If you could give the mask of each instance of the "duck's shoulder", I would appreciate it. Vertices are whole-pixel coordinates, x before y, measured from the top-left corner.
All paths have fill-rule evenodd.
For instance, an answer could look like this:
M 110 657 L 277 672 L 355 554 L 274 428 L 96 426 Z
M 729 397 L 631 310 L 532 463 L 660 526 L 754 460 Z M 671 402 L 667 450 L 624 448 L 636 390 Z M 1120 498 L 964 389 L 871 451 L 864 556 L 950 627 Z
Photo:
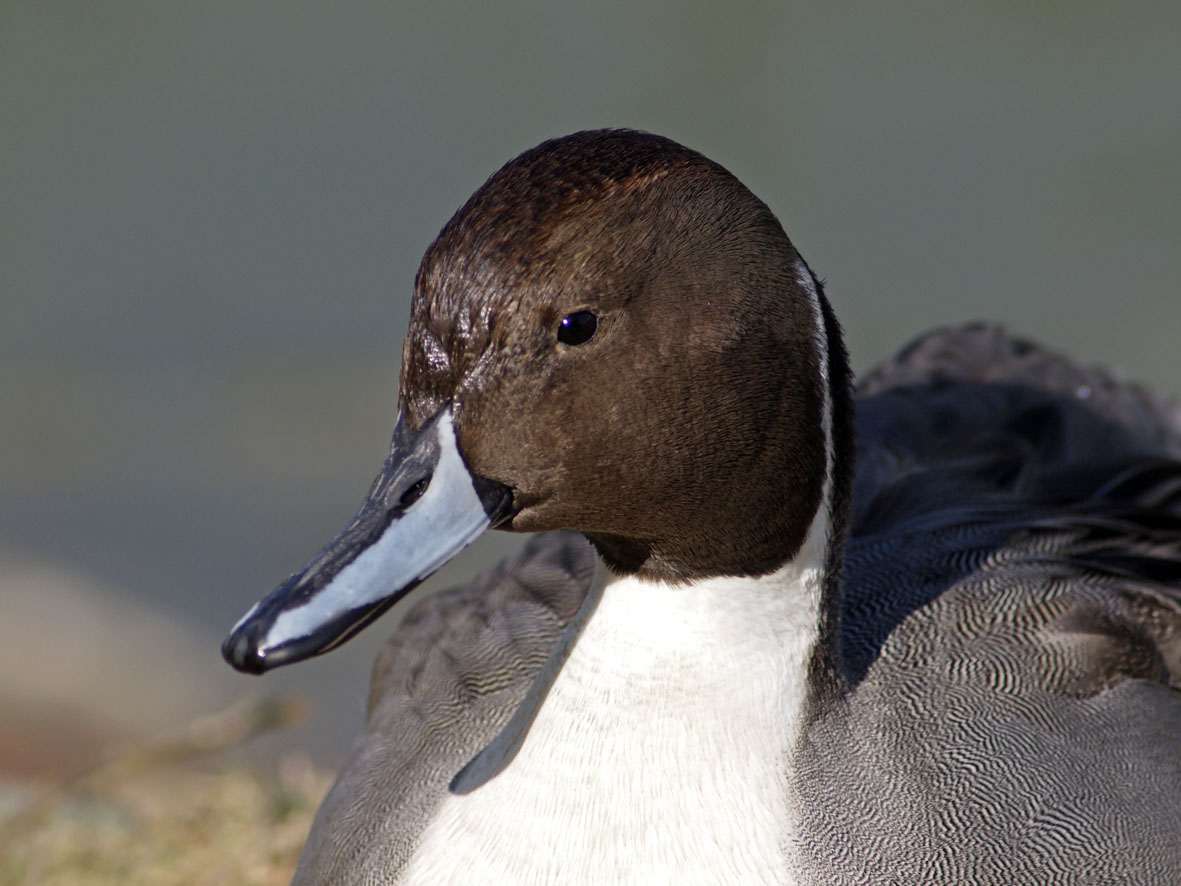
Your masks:
M 1181 686 L 1181 413 L 1168 399 L 1105 370 L 1089 368 L 995 326 L 976 324 L 926 335 L 861 381 L 859 404 L 859 469 L 853 533 L 848 546 L 844 644 L 850 669 L 857 680 L 881 657 L 884 666 L 915 667 L 931 652 L 948 662 L 961 655 L 976 665 L 960 669 L 957 680 L 1021 678 L 1012 685 L 1086 696 L 1133 677 Z M 1006 674 L 1005 660 L 1021 662 L 1021 675 Z M 1019 656 L 1008 642 L 1026 647 Z
M 444 688 L 459 698 L 480 696 L 525 677 L 531 680 L 585 599 L 595 567 L 594 551 L 584 537 L 574 532 L 551 532 L 532 536 L 519 553 L 497 564 L 466 585 L 429 597 L 412 610 L 387 642 L 375 660 L 368 706 L 369 721 L 382 715 L 382 707 L 393 697 L 435 704 Z M 496 675 L 502 683 L 472 682 L 473 674 Z
M 1181 470 L 1177 412 L 1163 397 L 1010 336 L 996 327 L 970 327 L 931 335 L 862 381 L 859 424 L 861 461 L 855 526 L 847 545 L 841 643 L 852 682 L 845 697 L 817 715 L 799 755 L 799 785 L 819 881 L 852 882 L 869 870 L 888 871 L 894 880 L 924 881 L 936 869 L 947 882 L 976 882 L 986 868 L 996 882 L 1049 882 L 1048 857 L 1075 879 L 1102 859 L 1103 882 L 1173 882 L 1181 857 L 1175 802 L 1181 783 L 1177 744 L 1181 721 Z M 838 805 L 828 801 L 833 783 L 853 786 Z
M 402 866 L 432 811 L 445 796 L 451 777 L 502 729 L 584 599 L 593 578 L 595 559 L 589 544 L 578 534 L 562 532 L 537 535 L 518 553 L 467 585 L 429 597 L 412 610 L 382 649 L 374 667 L 365 727 L 315 820 L 296 875 L 296 883 L 356 882 L 372 871 L 386 878 Z
M 1092 485 L 1093 498 L 1080 501 L 997 501 L 950 507 L 905 518 L 884 532 L 861 535 L 848 546 L 845 649 L 850 668 L 857 681 L 873 668 L 889 668 L 902 686 L 901 673 L 912 672 L 921 683 L 934 675 L 947 686 L 985 683 L 1020 694 L 1045 692 L 1085 699 L 1132 678 L 1181 689 L 1181 462 L 1137 460 L 1102 486 Z

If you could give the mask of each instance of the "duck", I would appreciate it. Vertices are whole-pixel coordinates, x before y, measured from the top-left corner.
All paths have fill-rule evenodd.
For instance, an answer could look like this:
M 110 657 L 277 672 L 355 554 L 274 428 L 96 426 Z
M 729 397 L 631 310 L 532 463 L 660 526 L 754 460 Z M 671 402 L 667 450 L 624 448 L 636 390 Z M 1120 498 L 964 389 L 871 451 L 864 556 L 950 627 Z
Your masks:
M 315 819 L 295 876 L 295 883 L 655 884 L 1177 884 L 1181 873 L 1181 412 L 1166 397 L 986 322 L 927 332 L 854 384 L 839 324 L 822 286 L 769 207 L 722 166 L 667 138 L 631 130 L 591 130 L 547 141 L 506 163 L 456 212 L 427 250 L 416 276 L 391 449 L 354 520 L 308 564 L 255 605 L 232 629 L 221 650 L 233 668 L 256 674 L 330 651 L 374 621 L 485 530 L 534 533 L 521 552 L 465 585 L 427 598 L 407 613 L 375 662 L 364 728 Z

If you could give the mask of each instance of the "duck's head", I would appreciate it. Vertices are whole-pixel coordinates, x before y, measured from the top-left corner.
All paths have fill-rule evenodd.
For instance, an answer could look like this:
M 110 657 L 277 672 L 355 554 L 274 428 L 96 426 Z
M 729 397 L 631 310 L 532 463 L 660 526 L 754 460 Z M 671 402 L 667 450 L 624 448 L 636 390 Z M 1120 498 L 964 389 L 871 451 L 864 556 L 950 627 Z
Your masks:
M 222 649 L 232 666 L 255 673 L 327 651 L 354 634 L 489 527 L 523 531 L 571 529 L 586 533 L 612 570 L 665 581 L 769 572 L 794 557 L 821 508 L 843 508 L 847 478 L 828 476 L 848 453 L 847 376 L 837 325 L 815 279 L 768 208 L 724 168 L 667 139 L 635 131 L 583 132 L 545 143 L 512 160 L 490 178 L 454 216 L 429 248 L 418 271 L 400 382 L 400 408 L 391 451 L 355 520 L 309 564 L 253 608 L 232 630 Z

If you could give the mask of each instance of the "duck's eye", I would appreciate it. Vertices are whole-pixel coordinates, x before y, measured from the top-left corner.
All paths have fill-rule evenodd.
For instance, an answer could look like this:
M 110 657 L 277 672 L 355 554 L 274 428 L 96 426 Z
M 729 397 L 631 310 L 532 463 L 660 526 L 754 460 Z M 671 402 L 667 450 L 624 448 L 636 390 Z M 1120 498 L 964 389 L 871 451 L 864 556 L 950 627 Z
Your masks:
M 598 320 L 596 316 L 588 311 L 578 311 L 565 316 L 560 322 L 557 337 L 560 342 L 567 345 L 574 346 L 583 344 L 591 339 L 597 330 Z

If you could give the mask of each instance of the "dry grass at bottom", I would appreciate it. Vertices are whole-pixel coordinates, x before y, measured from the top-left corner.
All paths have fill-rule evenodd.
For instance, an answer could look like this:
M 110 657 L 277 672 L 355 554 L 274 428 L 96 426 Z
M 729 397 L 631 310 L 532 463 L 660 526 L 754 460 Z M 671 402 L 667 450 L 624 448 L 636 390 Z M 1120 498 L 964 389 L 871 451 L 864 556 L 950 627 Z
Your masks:
M 315 769 L 307 759 L 293 754 L 281 760 L 275 772 L 269 775 L 236 763 L 209 771 L 188 760 L 177 760 L 175 743 L 162 755 L 159 747 L 126 756 L 66 787 L 44 788 L 24 799 L 16 813 L 0 813 L 0 886 L 112 886 L 132 883 L 156 886 L 199 886 L 203 884 L 253 884 L 270 886 L 289 882 L 313 816 L 332 779 L 329 773 Z

